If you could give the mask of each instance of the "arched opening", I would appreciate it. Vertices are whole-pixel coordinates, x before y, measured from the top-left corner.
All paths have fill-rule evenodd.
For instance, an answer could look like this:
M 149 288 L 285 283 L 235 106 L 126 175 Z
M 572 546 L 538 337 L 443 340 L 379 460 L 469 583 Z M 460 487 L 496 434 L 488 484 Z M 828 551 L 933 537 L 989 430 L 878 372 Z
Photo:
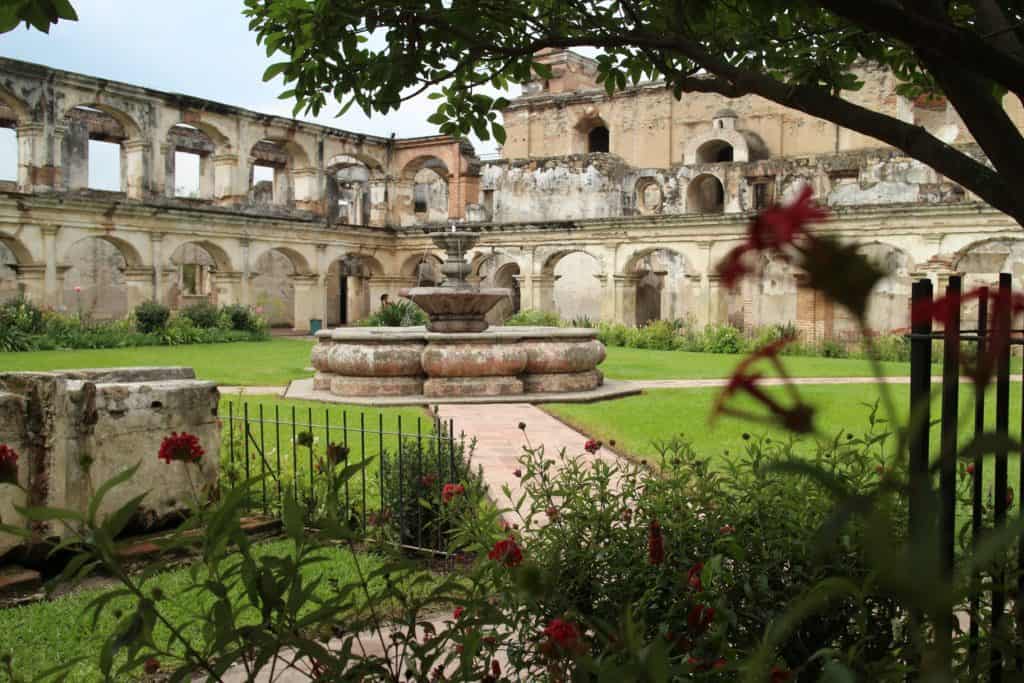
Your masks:
M 370 224 L 371 204 L 369 185 L 371 174 L 370 168 L 360 160 L 347 155 L 339 155 L 331 159 L 327 167 L 327 191 L 328 213 L 332 223 L 366 226 Z
M 168 151 L 165 161 L 166 182 L 171 189 L 170 196 L 192 199 L 209 199 L 213 197 L 213 171 L 210 159 L 216 148 L 215 143 L 205 132 L 198 128 L 184 123 L 180 123 L 170 128 L 167 138 Z
M 65 262 L 71 267 L 64 273 L 62 298 L 65 308 L 71 312 L 97 319 L 120 319 L 128 314 L 128 296 L 124 272 L 130 263 L 115 241 L 98 237 L 87 237 L 72 245 L 65 256 Z
M 382 274 L 383 270 L 379 263 L 371 257 L 364 255 L 350 254 L 331 263 L 326 280 L 326 325 L 331 326 L 344 325 L 358 322 L 366 317 L 379 306 L 379 295 L 387 293 L 392 300 L 397 299 L 397 293 L 372 287 L 373 278 Z
M 124 144 L 137 130 L 137 126 L 125 115 L 105 107 L 94 105 L 78 105 L 68 111 L 65 122 L 67 129 L 63 138 L 64 173 L 69 189 L 87 189 L 118 192 L 127 192 L 127 156 Z
M 687 205 L 690 213 L 720 213 L 724 211 L 725 197 L 724 187 L 719 179 L 711 174 L 702 174 L 690 181 L 687 191 Z
M 300 272 L 291 256 L 283 250 L 274 248 L 257 257 L 253 266 L 253 276 L 251 280 L 251 295 L 254 305 L 271 327 L 282 328 L 290 328 L 295 326 L 295 291 L 293 276 Z
M 554 311 L 564 320 L 587 319 L 594 321 L 600 318 L 602 288 L 598 286 L 598 277 L 603 271 L 602 263 L 590 253 L 580 250 L 572 250 L 559 253 L 548 260 L 544 272 L 553 276 L 554 280 L 552 287 Z
M 697 163 L 706 164 L 713 163 L 732 162 L 734 159 L 734 150 L 731 144 L 723 140 L 711 140 L 701 145 L 697 151 Z
M 197 303 L 207 302 L 215 305 L 219 303 L 218 273 L 232 269 L 225 253 L 220 248 L 205 242 L 187 242 L 177 247 L 171 254 L 169 260 L 174 268 L 174 272 L 167 285 L 166 301 L 172 309 L 181 309 Z
M 415 159 L 406 166 L 403 172 L 403 178 L 410 184 L 412 219 L 413 223 L 435 223 L 447 221 L 449 214 L 448 179 L 450 174 L 446 164 L 439 158 L 430 156 Z
M 421 287 L 438 286 L 443 282 L 444 277 L 440 268 L 443 261 L 434 254 L 426 253 L 409 257 L 405 262 L 400 271 L 404 277 L 412 281 L 413 286 Z
M 635 204 L 639 212 L 643 214 L 650 214 L 660 212 L 664 199 L 664 194 L 658 180 L 652 177 L 643 177 L 637 181 L 634 192 L 634 198 Z
M 488 322 L 493 325 L 500 325 L 507 319 L 521 310 L 521 292 L 518 277 L 521 273 L 519 265 L 505 254 L 499 253 L 493 253 L 481 257 L 474 262 L 474 270 L 482 288 L 501 288 L 510 290 L 509 297 L 499 302 L 487 315 Z
M 7 245 L 0 241 L 0 302 L 6 301 L 11 299 L 18 298 L 21 292 L 19 287 L 16 267 L 19 263 L 13 251 Z
M 639 326 L 657 320 L 678 320 L 686 317 L 688 296 L 686 275 L 687 271 L 685 259 L 681 254 L 669 249 L 653 249 L 643 251 L 633 257 L 627 270 L 638 277 L 636 284 L 636 321 Z
M 596 125 L 587 134 L 587 153 L 608 153 L 610 150 L 610 136 L 609 129 L 603 125 Z
M 304 150 L 294 142 L 273 140 L 265 138 L 255 143 L 250 152 L 250 200 L 256 205 L 287 205 L 295 199 L 295 188 L 291 173 L 298 168 L 308 167 L 308 158 Z
M 17 182 L 19 157 L 17 138 L 17 112 L 0 99 L 0 182 Z
M 910 301 L 912 281 L 910 274 L 912 263 L 909 255 L 903 250 L 888 244 L 873 242 L 859 247 L 858 251 L 877 267 L 888 275 L 877 283 L 872 290 L 868 300 L 867 315 L 868 328 L 874 332 L 882 334 L 888 334 L 897 329 L 906 328 L 910 326 L 908 301 Z M 841 320 L 837 314 L 836 334 L 842 338 L 853 339 L 859 337 L 860 331 L 856 322 L 843 310 L 845 316 Z
M 978 287 L 987 286 L 994 292 L 998 287 L 1000 273 L 1011 273 L 1013 277 L 1013 291 L 1020 291 L 1024 284 L 1024 240 L 1010 239 L 997 239 L 976 242 L 959 251 L 952 269 L 963 274 L 963 290 L 969 291 Z M 977 324 L 978 309 L 977 300 L 963 303 L 962 324 L 966 328 Z M 936 292 L 937 297 L 945 292 Z

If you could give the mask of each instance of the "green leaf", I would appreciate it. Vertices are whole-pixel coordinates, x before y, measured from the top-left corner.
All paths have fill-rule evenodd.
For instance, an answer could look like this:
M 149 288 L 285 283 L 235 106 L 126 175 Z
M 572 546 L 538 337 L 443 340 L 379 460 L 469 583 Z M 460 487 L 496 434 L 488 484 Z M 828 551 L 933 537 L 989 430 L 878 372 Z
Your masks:
M 139 509 L 142 501 L 148 494 L 144 493 L 136 496 L 129 500 L 120 508 L 111 514 L 107 515 L 102 525 L 103 529 L 113 538 L 116 538 L 123 530 L 135 515 Z
M 97 512 L 105 496 L 115 487 L 129 480 L 134 476 L 141 465 L 141 461 L 133 466 L 125 470 L 103 483 L 96 492 L 90 501 L 88 510 L 87 519 L 90 525 L 95 525 Z
M 264 82 L 272 80 L 275 77 L 282 73 L 290 67 L 292 63 L 290 62 L 281 62 L 270 65 L 265 71 L 262 79 Z

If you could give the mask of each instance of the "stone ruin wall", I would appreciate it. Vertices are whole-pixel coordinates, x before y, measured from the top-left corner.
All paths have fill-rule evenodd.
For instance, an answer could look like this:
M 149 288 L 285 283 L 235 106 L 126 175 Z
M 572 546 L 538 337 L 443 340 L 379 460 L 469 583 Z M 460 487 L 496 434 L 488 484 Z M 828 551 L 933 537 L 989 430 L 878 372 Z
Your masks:
M 0 373 L 0 441 L 19 452 L 17 486 L 0 482 L 0 518 L 4 523 L 31 530 L 37 539 L 63 537 L 67 532 L 58 522 L 47 525 L 27 522 L 14 508 L 27 505 L 69 509 L 85 514 L 91 497 L 103 483 L 140 462 L 140 468 L 129 482 L 110 491 L 99 510 L 100 518 L 117 509 L 139 494 L 146 494 L 129 528 L 138 533 L 163 527 L 187 512 L 194 495 L 207 495 L 215 490 L 219 474 L 220 422 L 217 416 L 219 393 L 213 382 L 197 381 L 191 368 L 126 368 L 120 369 L 33 373 Z M 162 438 L 176 431 L 196 435 L 207 454 L 196 465 L 167 464 L 157 458 Z M 0 562 L 26 548 L 22 538 L 0 532 Z

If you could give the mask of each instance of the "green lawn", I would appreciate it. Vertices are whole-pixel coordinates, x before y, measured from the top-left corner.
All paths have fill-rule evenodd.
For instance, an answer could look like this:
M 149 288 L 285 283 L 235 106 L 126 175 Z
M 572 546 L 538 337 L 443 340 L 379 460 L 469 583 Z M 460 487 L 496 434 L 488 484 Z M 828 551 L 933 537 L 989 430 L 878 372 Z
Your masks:
M 707 379 L 728 377 L 741 359 L 741 355 L 700 353 L 676 351 L 661 351 L 616 347 L 608 347 L 606 360 L 601 367 L 606 376 L 612 379 Z M 804 377 L 836 377 L 873 376 L 869 361 L 863 360 L 792 356 L 785 356 L 784 364 L 791 376 Z M 888 362 L 882 364 L 885 375 L 909 375 L 909 363 Z M 774 374 L 765 363 L 766 374 Z
M 294 379 L 307 378 L 312 341 L 278 337 L 267 342 L 248 342 L 221 344 L 64 351 L 49 351 L 0 354 L 0 371 L 43 370 L 160 365 L 182 365 L 194 367 L 198 377 L 227 385 L 250 386 L 280 386 Z M 671 351 L 658 351 L 613 347 L 607 349 L 607 359 L 601 368 L 610 379 L 699 379 L 727 377 L 742 356 Z M 786 357 L 785 362 L 793 376 L 812 377 L 863 376 L 872 374 L 867 361 L 805 357 Z M 908 365 L 904 363 L 884 363 L 884 372 L 891 375 L 908 375 Z
M 309 377 L 309 359 L 312 342 L 304 339 L 277 338 L 264 342 L 242 342 L 221 344 L 141 347 L 110 349 L 0 353 L 0 371 L 48 370 L 140 366 L 189 366 L 194 368 L 199 378 L 229 385 L 261 386 L 268 385 L 276 386 L 283 385 L 294 379 Z
M 658 452 L 653 442 L 681 434 L 691 440 L 697 452 L 720 462 L 744 449 L 744 432 L 784 439 L 790 437 L 783 429 L 726 416 L 712 422 L 709 417 L 720 389 L 670 389 L 650 391 L 638 396 L 589 404 L 548 404 L 544 408 L 589 436 L 607 442 L 614 439 L 618 450 L 637 458 L 656 459 Z M 870 405 L 879 397 L 879 388 L 873 385 L 809 385 L 798 387 L 803 400 L 816 408 L 816 428 L 823 439 L 850 432 L 860 437 L 867 431 Z M 973 393 L 966 384 L 961 387 L 961 444 L 966 443 L 968 433 L 973 430 Z M 1015 382 L 1011 388 L 1010 424 L 1012 437 L 1019 433 L 1021 421 L 1021 403 L 1016 398 L 1021 385 Z M 909 386 L 893 384 L 890 388 L 900 414 L 905 414 L 909 400 Z M 991 390 L 986 402 L 989 428 L 994 425 L 994 399 Z M 736 404 L 762 415 L 765 410 L 750 400 L 741 400 Z M 766 389 L 785 404 L 788 400 L 780 386 Z M 932 428 L 932 454 L 938 454 L 939 428 Z M 797 450 L 812 448 L 815 437 L 802 437 Z M 931 416 L 934 421 L 940 416 L 938 393 L 934 397 Z M 1017 457 L 1011 459 L 1011 468 L 1015 473 Z M 884 411 L 880 409 L 879 416 L 884 418 Z
M 33 680 L 42 672 L 80 657 L 87 657 L 63 681 L 89 683 L 103 679 L 96 665 L 102 644 L 117 622 L 113 614 L 116 608 L 127 614 L 134 604 L 134 598 L 118 598 L 112 601 L 95 627 L 91 626 L 91 614 L 85 611 L 89 603 L 108 589 L 85 590 L 57 599 L 25 606 L 0 610 L 0 652 L 12 654 L 14 671 L 25 680 Z M 201 631 L 193 615 L 210 607 L 213 602 L 211 594 L 204 592 L 185 592 L 190 584 L 189 568 L 180 568 L 155 576 L 146 585 L 148 589 L 160 587 L 167 597 L 160 604 L 161 611 L 190 637 L 199 639 Z M 353 581 L 357 576 L 355 561 L 347 549 L 322 550 L 323 560 L 304 569 L 311 579 L 321 575 L 324 581 L 319 591 L 320 597 L 327 597 L 331 591 L 330 580 L 336 580 L 342 585 Z M 291 543 L 284 540 L 263 544 L 260 549 L 263 553 L 281 555 L 290 551 Z M 372 571 L 383 565 L 383 556 L 360 554 L 359 559 L 364 572 Z M 354 591 L 347 596 L 356 610 L 366 604 L 365 596 Z M 163 627 L 157 627 L 156 638 L 161 639 L 167 635 Z M 254 612 L 250 617 L 259 618 Z

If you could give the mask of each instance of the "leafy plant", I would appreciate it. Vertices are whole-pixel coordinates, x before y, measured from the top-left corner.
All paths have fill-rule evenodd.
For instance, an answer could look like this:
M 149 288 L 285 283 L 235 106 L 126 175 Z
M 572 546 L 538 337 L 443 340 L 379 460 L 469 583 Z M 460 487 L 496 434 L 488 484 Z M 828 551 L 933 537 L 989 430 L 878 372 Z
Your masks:
M 140 304 L 136 307 L 133 314 L 138 331 L 144 334 L 150 334 L 162 332 L 166 326 L 170 317 L 170 311 L 168 307 L 153 301 L 148 301 Z
M 379 327 L 404 327 L 425 325 L 428 320 L 426 313 L 411 301 L 401 300 L 383 306 L 377 311 L 360 322 L 360 326 Z
M 557 313 L 530 309 L 526 309 L 515 314 L 508 318 L 503 324 L 507 326 L 540 326 L 559 327 L 563 324 Z
M 209 302 L 197 302 L 181 310 L 178 315 L 188 318 L 197 328 L 214 328 L 218 326 L 220 315 L 218 308 Z

